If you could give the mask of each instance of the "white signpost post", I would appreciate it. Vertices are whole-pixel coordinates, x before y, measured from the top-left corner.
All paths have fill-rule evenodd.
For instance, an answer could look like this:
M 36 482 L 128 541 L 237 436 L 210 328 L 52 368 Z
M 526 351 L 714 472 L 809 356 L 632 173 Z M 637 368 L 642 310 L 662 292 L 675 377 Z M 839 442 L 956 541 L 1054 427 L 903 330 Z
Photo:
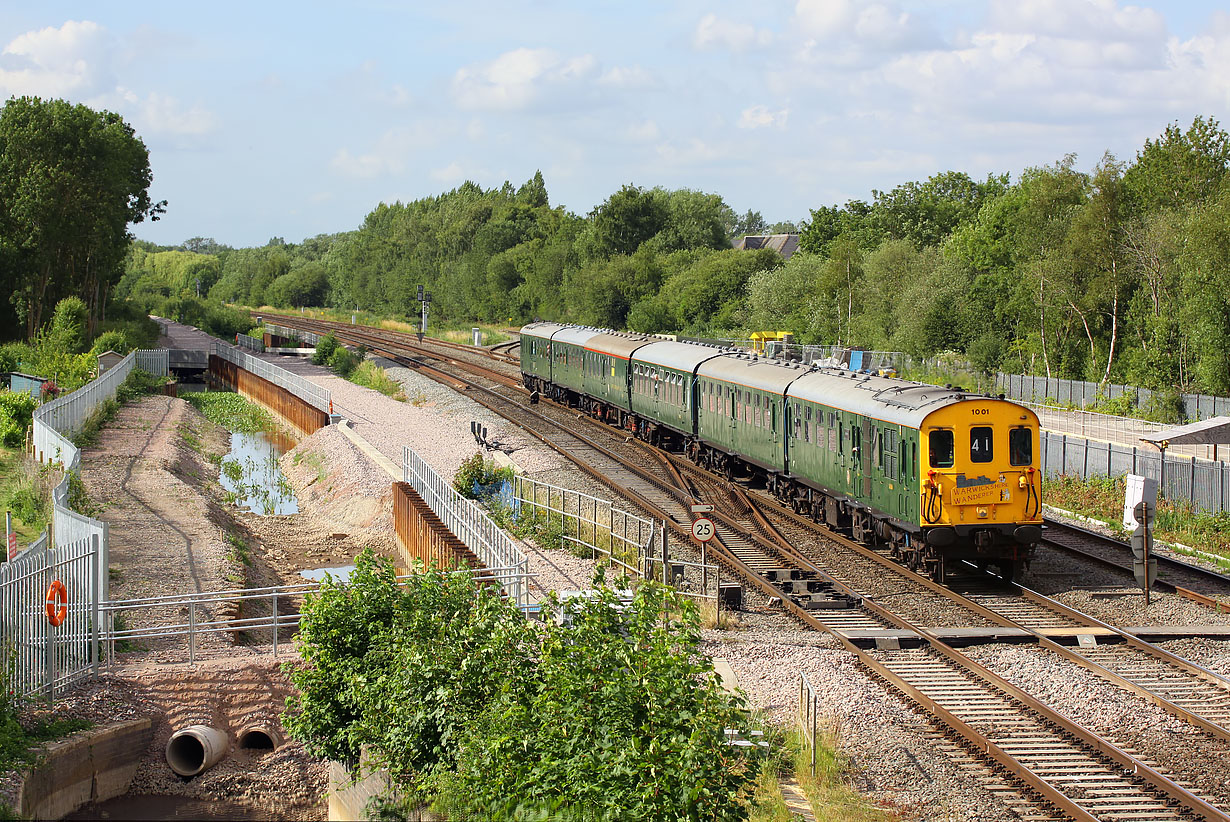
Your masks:
M 1126 478 L 1127 488 L 1125 496 L 1124 526 L 1133 528 L 1131 544 L 1134 557 L 1133 568 L 1136 581 L 1144 591 L 1146 605 L 1150 604 L 1150 589 L 1157 576 L 1157 560 L 1152 554 L 1152 524 L 1155 518 L 1158 487 L 1157 481 L 1142 476 L 1129 474 Z

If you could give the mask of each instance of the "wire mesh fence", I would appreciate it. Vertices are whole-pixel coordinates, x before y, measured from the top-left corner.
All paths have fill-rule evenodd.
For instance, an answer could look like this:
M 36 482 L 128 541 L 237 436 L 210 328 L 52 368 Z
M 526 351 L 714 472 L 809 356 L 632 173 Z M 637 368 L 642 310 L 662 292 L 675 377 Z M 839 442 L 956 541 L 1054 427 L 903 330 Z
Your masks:
M 1084 409 L 1103 401 L 1130 396 L 1138 406 L 1148 406 L 1155 398 L 1155 392 L 1148 389 L 1119 384 L 1101 384 L 1088 381 L 1068 380 L 1036 376 L 999 373 L 996 377 L 997 390 L 1014 399 L 1042 403 L 1049 400 L 1062 404 L 1068 404 Z M 1180 394 L 1186 420 L 1197 421 L 1220 415 L 1230 415 L 1230 398 L 1199 394 Z
M 1163 464 L 1161 452 L 1148 446 L 1141 448 L 1044 431 L 1041 435 L 1041 462 L 1044 475 L 1050 477 L 1065 475 L 1086 478 L 1093 476 L 1117 477 L 1129 473 L 1146 476 L 1158 480 L 1160 492 L 1171 501 L 1188 501 L 1195 510 L 1207 513 L 1230 511 L 1230 468 L 1224 461 L 1210 462 L 1191 457 L 1177 457 L 1167 453 Z
M 236 334 L 236 343 L 239 348 L 261 353 L 265 352 L 265 348 L 263 340 L 246 334 Z

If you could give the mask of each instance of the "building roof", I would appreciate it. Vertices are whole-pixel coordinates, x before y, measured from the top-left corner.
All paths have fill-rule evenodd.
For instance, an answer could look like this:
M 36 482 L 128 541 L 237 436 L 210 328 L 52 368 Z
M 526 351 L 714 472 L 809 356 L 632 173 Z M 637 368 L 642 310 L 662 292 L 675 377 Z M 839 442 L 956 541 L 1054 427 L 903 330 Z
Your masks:
M 733 245 L 736 250 L 754 250 L 764 248 L 769 248 L 777 251 L 782 258 L 787 260 L 794 254 L 798 247 L 800 234 L 773 234 L 771 235 L 746 235 Z
M 1230 417 L 1218 416 L 1206 420 L 1153 433 L 1141 439 L 1160 448 L 1183 444 L 1198 444 L 1221 445 L 1230 444 Z

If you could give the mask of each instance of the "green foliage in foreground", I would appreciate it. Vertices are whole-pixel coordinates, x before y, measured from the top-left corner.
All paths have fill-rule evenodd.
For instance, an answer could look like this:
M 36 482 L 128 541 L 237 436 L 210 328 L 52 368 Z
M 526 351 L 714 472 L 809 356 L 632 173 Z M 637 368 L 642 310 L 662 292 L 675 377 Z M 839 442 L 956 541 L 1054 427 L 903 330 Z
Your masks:
M 192 405 L 208 419 L 230 431 L 248 434 L 275 430 L 279 427 L 272 414 L 260 406 L 233 392 L 193 392 L 185 394 L 183 398 Z
M 305 603 L 299 638 L 302 660 L 286 667 L 299 693 L 290 699 L 283 725 L 315 755 L 356 762 L 363 747 L 374 765 L 388 769 L 406 802 L 426 800 L 451 818 L 528 819 L 746 819 L 756 766 L 743 750 L 725 745 L 724 728 L 747 726 L 743 703 L 722 691 L 708 658 L 700 654 L 698 618 L 694 604 L 669 589 L 651 583 L 641 586 L 631 607 L 622 611 L 612 590 L 600 586 L 598 599 L 570 606 L 572 625 L 556 625 L 552 602 L 544 625 L 531 623 L 489 587 L 476 585 L 467 575 L 432 572 L 416 575 L 399 588 L 391 564 L 365 551 L 348 583 L 328 582 Z
M 1043 480 L 1043 499 L 1048 505 L 1100 520 L 1121 530 L 1125 489 L 1125 476 L 1081 478 L 1064 475 Z M 1190 546 L 1199 550 L 1220 555 L 1230 560 L 1230 512 L 1208 514 L 1196 511 L 1191 504 L 1183 500 L 1171 500 L 1159 495 L 1158 512 L 1154 527 L 1155 537 L 1160 540 Z

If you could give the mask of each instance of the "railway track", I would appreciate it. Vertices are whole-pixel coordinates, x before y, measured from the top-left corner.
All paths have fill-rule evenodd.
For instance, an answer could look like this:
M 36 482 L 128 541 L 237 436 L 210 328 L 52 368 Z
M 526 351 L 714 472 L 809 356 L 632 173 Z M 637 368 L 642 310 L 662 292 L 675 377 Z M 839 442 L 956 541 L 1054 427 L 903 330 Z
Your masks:
M 1230 576 L 1176 559 L 1168 555 L 1154 553 L 1158 563 L 1158 577 L 1152 588 L 1171 593 L 1223 613 L 1230 612 Z M 1130 578 L 1133 573 L 1131 547 L 1121 541 L 1078 526 L 1048 518 L 1045 522 L 1044 545 L 1053 550 L 1064 552 L 1105 567 L 1120 571 Z
M 986 668 L 960 654 L 937 629 L 915 624 L 862 595 L 848 581 L 826 572 L 794 547 L 742 488 L 718 486 L 728 513 L 717 515 L 717 556 L 763 594 L 780 599 L 784 609 L 804 624 L 833 634 L 871 675 L 889 684 L 941 723 L 950 736 L 1071 819 L 1230 819 L 1224 812 L 1142 758 L 1062 716 Z M 551 419 L 503 392 L 446 370 L 445 364 L 473 372 L 476 366 L 389 337 L 345 327 L 337 335 L 403 361 L 410 360 L 421 370 L 468 392 L 469 396 L 538 437 L 579 466 L 663 520 L 679 539 L 687 540 L 691 501 L 715 493 L 712 483 L 687 463 L 659 454 L 667 480 L 576 430 L 579 426 Z M 969 596 L 964 606 L 988 624 L 1036 633 L 1039 643 L 1052 643 L 1047 632 L 1073 630 L 1073 617 L 1036 601 L 1013 596 L 1013 618 Z M 860 632 L 879 634 L 873 649 L 864 649 L 854 640 Z M 1135 684 L 1178 716 L 1187 710 Z M 957 596 L 919 576 L 934 597 Z M 899 575 L 906 570 L 873 551 L 883 565 Z M 508 389 L 507 375 L 480 375 Z M 1194 715 L 1193 724 L 1220 728 L 1217 722 Z M 1125 673 L 1145 680 L 1153 674 L 1124 668 Z M 777 508 L 772 514 L 797 518 L 787 509 Z M 797 522 L 817 531 L 815 524 L 798 517 Z M 995 599 L 1002 593 L 985 592 L 977 595 Z M 902 634 L 917 638 L 903 647 Z M 1075 624 L 1076 629 L 1091 630 L 1094 626 Z

